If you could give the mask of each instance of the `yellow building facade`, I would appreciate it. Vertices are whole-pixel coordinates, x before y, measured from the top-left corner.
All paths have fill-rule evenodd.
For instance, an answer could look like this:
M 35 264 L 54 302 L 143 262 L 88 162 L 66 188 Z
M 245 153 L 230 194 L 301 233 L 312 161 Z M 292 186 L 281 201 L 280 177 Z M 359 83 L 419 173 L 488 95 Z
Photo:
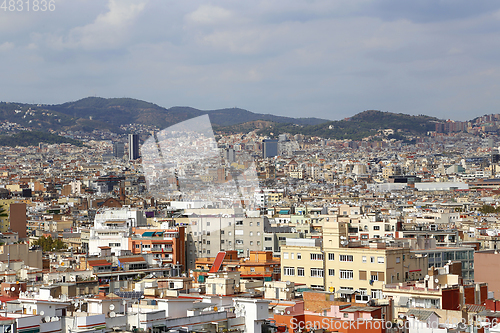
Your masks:
M 411 253 L 409 248 L 399 247 L 386 247 L 385 242 L 374 242 L 364 246 L 359 242 L 348 242 L 347 233 L 348 223 L 336 221 L 323 225 L 323 239 L 287 239 L 287 244 L 281 247 L 281 280 L 287 280 L 313 288 L 317 288 L 341 294 L 351 294 L 355 292 L 362 295 L 370 295 L 374 298 L 380 298 L 382 290 L 384 284 L 401 282 L 409 280 L 419 279 L 426 272 L 428 263 L 426 257 L 417 256 Z

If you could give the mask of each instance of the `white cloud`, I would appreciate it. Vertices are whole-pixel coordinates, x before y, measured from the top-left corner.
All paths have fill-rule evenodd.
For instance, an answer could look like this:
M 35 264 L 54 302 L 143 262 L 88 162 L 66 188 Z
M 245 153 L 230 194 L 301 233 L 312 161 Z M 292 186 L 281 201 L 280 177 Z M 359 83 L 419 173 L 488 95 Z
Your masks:
M 186 19 L 190 22 L 197 24 L 208 25 L 218 24 L 225 21 L 229 20 L 233 16 L 231 12 L 224 8 L 211 5 L 201 5 L 194 11 L 186 15 Z
M 4 52 L 12 50 L 15 46 L 14 43 L 10 42 L 5 42 L 2 44 L 0 44 L 0 52 Z
M 52 35 L 49 38 L 49 42 L 55 47 L 60 49 L 69 48 L 81 48 L 86 50 L 107 49 L 111 49 L 123 46 L 129 37 L 136 18 L 145 8 L 147 1 L 119 0 L 109 0 L 107 12 L 98 16 L 92 23 L 84 26 L 72 28 L 67 35 L 60 36 Z

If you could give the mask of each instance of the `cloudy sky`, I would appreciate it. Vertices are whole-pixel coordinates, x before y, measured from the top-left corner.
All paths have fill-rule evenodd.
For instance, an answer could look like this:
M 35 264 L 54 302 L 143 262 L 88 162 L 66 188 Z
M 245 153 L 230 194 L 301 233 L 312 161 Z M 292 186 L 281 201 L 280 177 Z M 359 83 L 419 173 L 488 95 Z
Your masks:
M 181 1 L 157 0 L 55 0 L 55 11 L 0 10 L 0 101 L 56 104 L 89 96 L 138 98 L 166 107 L 180 105 L 206 109 L 238 107 L 256 112 L 301 117 L 315 116 L 335 120 L 369 109 L 415 114 L 426 114 L 463 121 L 487 113 L 500 113 L 500 1 L 420 0 L 413 1 L 391 0 L 324 0 Z

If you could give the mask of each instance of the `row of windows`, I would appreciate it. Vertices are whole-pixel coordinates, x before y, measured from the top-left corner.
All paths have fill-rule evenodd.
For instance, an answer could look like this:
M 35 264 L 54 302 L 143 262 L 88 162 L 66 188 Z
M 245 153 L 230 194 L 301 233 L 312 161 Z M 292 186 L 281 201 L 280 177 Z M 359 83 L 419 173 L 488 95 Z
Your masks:
M 339 278 L 341 279 L 354 280 L 354 270 L 339 269 Z M 375 272 L 371 271 L 370 274 L 370 281 L 384 281 L 384 272 Z M 310 268 L 310 277 L 324 277 L 324 270 L 321 268 Z M 283 276 L 295 276 L 295 267 L 283 267 Z M 305 271 L 304 267 L 297 267 L 297 276 L 305 277 Z M 359 270 L 359 280 L 367 280 L 367 272 Z M 335 276 L 335 269 L 328 269 L 328 276 Z M 396 278 L 399 279 L 399 272 Z
M 240 226 L 244 225 L 243 224 L 243 221 L 236 221 L 235 225 Z M 208 221 L 206 222 L 206 226 L 210 226 L 212 222 Z M 197 221 L 194 221 L 190 224 L 194 225 L 197 225 Z M 249 223 L 249 226 L 253 226 L 253 222 L 251 220 Z M 260 222 L 256 222 L 256 225 L 259 226 L 260 226 Z M 231 226 L 231 222 L 228 222 L 228 226 Z
M 339 255 L 339 260 L 342 262 L 353 262 L 354 260 L 353 255 Z M 310 259 L 313 260 L 323 260 L 323 254 L 319 253 L 311 253 L 310 255 Z M 284 252 L 283 255 L 283 259 L 290 259 L 294 260 L 294 253 L 291 253 L 291 258 L 287 252 Z M 386 263 L 385 262 L 385 257 L 377 257 L 377 263 L 382 264 Z M 334 258 L 334 253 L 328 253 L 328 260 L 333 262 Z M 362 260 L 363 263 L 367 263 L 367 257 L 363 255 Z M 375 257 L 370 257 L 370 263 L 375 263 Z M 301 254 L 297 252 L 297 259 L 301 261 Z M 396 263 L 400 263 L 400 257 L 396 257 Z
M 295 257 L 294 253 L 290 253 L 291 256 L 290 257 L 288 252 L 284 252 L 283 254 L 283 258 L 286 259 L 290 259 L 294 260 L 295 258 Z M 297 259 L 300 260 L 302 259 L 301 253 L 297 253 Z

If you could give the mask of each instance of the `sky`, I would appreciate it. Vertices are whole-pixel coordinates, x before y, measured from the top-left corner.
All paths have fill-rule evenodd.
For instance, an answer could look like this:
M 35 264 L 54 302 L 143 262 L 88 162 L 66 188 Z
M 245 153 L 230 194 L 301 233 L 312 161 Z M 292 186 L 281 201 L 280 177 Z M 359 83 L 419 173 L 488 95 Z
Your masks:
M 315 117 L 336 120 L 367 110 L 379 110 L 399 113 L 432 115 L 443 119 L 466 120 L 485 114 L 500 113 L 500 0 L 421 0 L 413 1 L 391 0 L 256 0 L 248 1 L 92 0 L 53 0 L 53 11 L 35 11 L 31 0 L 29 11 L 25 0 L 23 8 L 0 8 L 0 101 L 57 104 L 90 96 L 138 98 L 164 107 L 189 106 L 204 110 L 237 107 L 255 112 L 297 117 Z

